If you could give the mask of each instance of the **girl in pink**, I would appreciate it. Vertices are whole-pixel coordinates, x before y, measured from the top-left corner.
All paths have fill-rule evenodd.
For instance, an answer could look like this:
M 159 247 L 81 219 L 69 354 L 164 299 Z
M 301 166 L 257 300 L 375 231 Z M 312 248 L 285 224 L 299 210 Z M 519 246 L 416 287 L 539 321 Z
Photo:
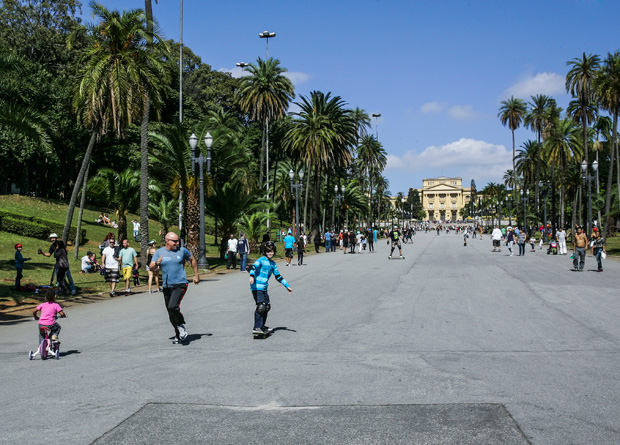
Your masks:
M 58 336 L 62 327 L 56 322 L 56 317 L 58 313 L 62 318 L 66 316 L 60 305 L 55 302 L 56 296 L 55 292 L 52 290 L 48 290 L 45 296 L 46 300 L 47 301 L 37 306 L 33 313 L 34 320 L 39 320 L 39 343 L 43 340 L 40 330 L 41 325 L 49 328 L 52 334 L 52 341 L 58 341 L 59 344 Z M 41 312 L 40 318 L 36 315 L 39 311 Z

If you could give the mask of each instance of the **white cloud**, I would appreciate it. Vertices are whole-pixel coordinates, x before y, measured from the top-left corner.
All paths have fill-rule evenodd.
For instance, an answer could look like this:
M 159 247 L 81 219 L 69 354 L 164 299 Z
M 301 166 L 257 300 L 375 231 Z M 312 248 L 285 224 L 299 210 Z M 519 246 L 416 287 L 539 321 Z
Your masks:
M 528 75 L 524 77 L 518 82 L 505 90 L 504 95 L 506 97 L 512 96 L 525 99 L 538 94 L 552 95 L 565 93 L 565 77 L 555 73 L 544 72 L 533 75 Z
M 442 104 L 436 101 L 431 101 L 433 102 L 428 102 L 422 105 L 420 109 L 420 111 L 424 114 L 434 114 L 442 112 L 445 108 L 445 104 Z
M 433 174 L 439 174 L 443 171 L 447 174 L 451 174 L 450 171 L 460 171 L 459 176 L 465 175 L 466 171 L 484 171 L 487 176 L 489 173 L 502 174 L 506 169 L 511 168 L 512 153 L 505 146 L 493 144 L 483 141 L 464 138 L 441 146 L 430 146 L 420 153 L 411 149 L 401 156 L 388 154 L 386 170 L 405 170 L 411 172 L 423 170 Z
M 292 83 L 296 86 L 297 86 L 309 80 L 311 77 L 310 75 L 302 72 L 292 72 L 288 71 L 282 74 L 284 75 L 284 76 L 290 79 Z
M 483 116 L 479 113 L 474 111 L 472 105 L 456 105 L 448 108 L 448 115 L 454 119 L 459 120 L 475 120 L 480 118 Z

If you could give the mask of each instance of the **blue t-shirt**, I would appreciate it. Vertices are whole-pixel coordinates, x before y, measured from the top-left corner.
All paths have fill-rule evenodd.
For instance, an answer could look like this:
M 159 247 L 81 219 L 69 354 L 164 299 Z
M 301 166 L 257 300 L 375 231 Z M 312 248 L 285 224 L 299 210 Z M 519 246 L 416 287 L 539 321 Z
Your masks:
M 284 238 L 285 248 L 286 249 L 292 249 L 294 245 L 295 239 L 291 234 L 289 234 Z
M 332 236 L 330 232 L 329 231 L 325 233 L 324 236 L 325 241 L 330 241 Z
M 189 250 L 184 247 L 181 247 L 177 250 L 168 250 L 164 247 L 161 247 L 153 254 L 152 261 L 157 262 L 161 256 L 162 258 L 161 267 L 164 287 L 171 287 L 178 284 L 187 284 L 187 278 L 184 267 L 184 261 L 191 260 L 192 256 Z

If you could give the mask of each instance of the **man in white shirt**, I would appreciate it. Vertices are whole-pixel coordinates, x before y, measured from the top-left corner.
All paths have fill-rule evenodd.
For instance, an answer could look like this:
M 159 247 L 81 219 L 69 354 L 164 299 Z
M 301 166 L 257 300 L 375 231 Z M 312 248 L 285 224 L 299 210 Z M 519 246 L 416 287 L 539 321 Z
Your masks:
M 498 226 L 495 226 L 495 227 L 491 235 L 493 246 L 493 252 L 498 251 L 502 252 L 501 251 L 501 245 L 502 233 Z
M 115 239 L 109 239 L 109 246 L 104 249 L 102 255 L 102 264 L 105 270 L 104 272 L 105 280 L 110 286 L 110 297 L 115 297 L 116 295 L 115 291 L 116 285 L 119 281 L 119 277 L 120 275 L 118 257 L 115 248 Z
M 567 253 L 566 238 L 566 233 L 564 229 L 560 228 L 557 232 L 557 237 L 559 248 L 559 254 L 562 255 L 566 255 Z
M 139 236 L 140 224 L 135 218 L 133 221 L 132 219 L 133 229 L 133 235 L 136 242 L 140 241 L 139 240 Z
M 232 264 L 232 269 L 235 270 L 236 266 L 237 259 L 236 257 L 237 253 L 238 241 L 231 232 L 228 242 L 227 253 L 227 269 L 230 269 Z

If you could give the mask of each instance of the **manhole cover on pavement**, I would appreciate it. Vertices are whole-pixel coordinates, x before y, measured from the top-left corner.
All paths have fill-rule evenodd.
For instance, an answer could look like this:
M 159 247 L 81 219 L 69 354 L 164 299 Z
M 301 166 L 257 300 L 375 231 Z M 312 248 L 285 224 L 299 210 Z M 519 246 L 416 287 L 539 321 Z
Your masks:
M 254 408 L 180 404 L 148 404 L 93 443 L 100 444 L 143 444 L 164 443 L 185 444 L 208 443 L 245 444 L 317 444 L 321 443 L 356 444 L 394 443 L 439 444 L 530 444 L 503 404 L 397 405 L 365 406 L 258 407 Z

